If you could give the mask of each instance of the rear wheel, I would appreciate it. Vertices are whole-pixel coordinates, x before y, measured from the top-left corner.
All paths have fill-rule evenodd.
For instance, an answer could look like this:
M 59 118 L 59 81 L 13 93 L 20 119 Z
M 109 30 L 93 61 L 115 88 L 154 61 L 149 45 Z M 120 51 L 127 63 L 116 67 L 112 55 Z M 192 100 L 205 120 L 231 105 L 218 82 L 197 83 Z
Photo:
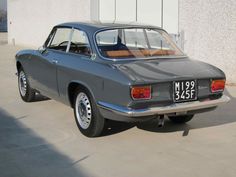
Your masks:
M 103 117 L 100 114 L 98 110 L 97 106 L 92 98 L 92 97 L 86 89 L 78 89 L 75 95 L 74 106 L 74 113 L 76 122 L 78 127 L 82 134 L 88 137 L 95 137 L 100 136 L 104 128 L 105 121 Z
M 34 100 L 35 95 L 35 91 L 31 88 L 28 80 L 26 74 L 22 68 L 20 68 L 18 72 L 18 86 L 20 95 L 23 101 L 28 102 L 30 102 Z
M 194 116 L 195 115 L 182 115 L 180 116 L 170 116 L 168 117 L 173 123 L 182 124 L 190 121 L 190 119 L 191 121 Z

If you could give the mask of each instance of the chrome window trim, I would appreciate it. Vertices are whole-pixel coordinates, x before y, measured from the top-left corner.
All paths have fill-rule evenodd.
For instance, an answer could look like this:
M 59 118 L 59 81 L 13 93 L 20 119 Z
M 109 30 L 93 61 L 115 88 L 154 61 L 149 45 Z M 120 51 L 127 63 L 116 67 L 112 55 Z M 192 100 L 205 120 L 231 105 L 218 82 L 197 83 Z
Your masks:
M 68 53 L 71 45 L 71 41 L 73 36 L 74 30 L 73 26 L 72 28 L 69 36 L 68 45 L 67 43 L 66 53 Z

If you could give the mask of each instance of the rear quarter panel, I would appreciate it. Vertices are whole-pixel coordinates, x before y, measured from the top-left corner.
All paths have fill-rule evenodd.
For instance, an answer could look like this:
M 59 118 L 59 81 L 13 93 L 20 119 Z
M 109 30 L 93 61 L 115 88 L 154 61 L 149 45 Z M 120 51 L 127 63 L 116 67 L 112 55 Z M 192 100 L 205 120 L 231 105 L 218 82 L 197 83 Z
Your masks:
M 61 59 L 59 62 L 57 72 L 58 84 L 58 88 L 62 102 L 69 105 L 70 104 L 69 99 L 68 91 L 68 87 L 70 83 L 78 83 L 84 85 L 90 92 L 94 98 L 96 102 L 101 101 L 121 105 L 127 106 L 130 102 L 131 98 L 129 94 L 130 84 L 130 80 L 122 73 L 111 65 L 104 63 L 97 62 L 92 60 L 88 57 L 68 53 L 68 55 L 65 59 Z

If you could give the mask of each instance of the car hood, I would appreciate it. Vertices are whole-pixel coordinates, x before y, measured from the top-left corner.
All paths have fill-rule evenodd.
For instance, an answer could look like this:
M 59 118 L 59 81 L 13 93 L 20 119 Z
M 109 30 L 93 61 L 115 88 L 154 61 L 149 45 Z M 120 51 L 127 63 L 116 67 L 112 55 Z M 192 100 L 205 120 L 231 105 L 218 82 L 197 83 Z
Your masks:
M 145 60 L 141 60 L 120 64 L 115 64 L 116 68 L 119 70 L 134 82 L 139 83 L 144 83 L 163 82 L 177 80 L 193 79 L 214 78 L 224 78 L 225 76 L 223 72 L 219 69 L 209 64 L 195 60 L 191 60 L 187 58 L 177 58 L 175 59 L 165 59 Z

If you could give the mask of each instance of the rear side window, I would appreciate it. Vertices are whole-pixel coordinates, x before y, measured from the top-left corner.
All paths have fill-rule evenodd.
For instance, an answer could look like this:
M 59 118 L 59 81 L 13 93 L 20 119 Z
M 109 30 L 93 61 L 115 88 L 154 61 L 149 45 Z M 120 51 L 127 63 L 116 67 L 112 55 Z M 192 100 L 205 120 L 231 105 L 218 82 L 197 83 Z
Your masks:
M 66 51 L 68 43 L 69 43 L 69 39 L 71 31 L 71 28 L 57 28 L 52 39 L 50 41 L 48 47 L 49 48 L 57 50 Z
M 72 36 L 69 52 L 79 54 L 85 55 L 89 56 L 91 53 L 91 49 L 89 43 L 88 38 L 85 32 L 77 29 L 74 29 L 72 35 Z

